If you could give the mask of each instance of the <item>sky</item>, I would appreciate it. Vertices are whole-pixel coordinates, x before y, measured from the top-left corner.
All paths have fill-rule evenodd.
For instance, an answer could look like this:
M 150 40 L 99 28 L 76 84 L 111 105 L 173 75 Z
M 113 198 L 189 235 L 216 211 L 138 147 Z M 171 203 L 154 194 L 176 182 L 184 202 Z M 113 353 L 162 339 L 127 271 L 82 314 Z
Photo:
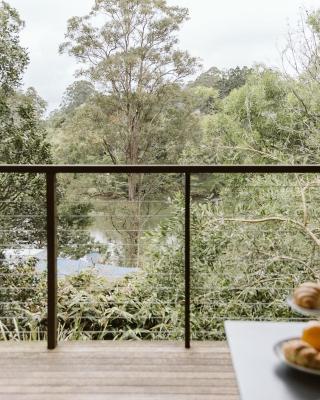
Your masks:
M 168 4 L 181 6 L 189 8 L 190 18 L 183 26 L 179 34 L 180 43 L 179 47 L 188 51 L 194 56 L 198 57 L 202 60 L 203 70 L 216 66 L 222 69 L 245 65 L 250 66 L 257 62 L 262 63 L 275 67 L 281 67 L 280 51 L 284 45 L 289 26 L 294 27 L 298 21 L 301 8 L 310 10 L 320 7 L 320 0 L 187 0 L 168 0 Z M 67 55 L 58 55 L 59 44 L 63 42 L 68 19 L 73 16 L 81 16 L 87 14 L 95 0 L 6 0 L 19 11 L 22 19 L 26 22 L 26 26 L 21 35 L 21 41 L 24 47 L 28 48 L 31 61 L 24 78 L 25 87 L 33 86 L 47 102 L 49 112 L 59 106 L 64 90 L 75 80 L 74 74 L 77 69 L 75 61 Z

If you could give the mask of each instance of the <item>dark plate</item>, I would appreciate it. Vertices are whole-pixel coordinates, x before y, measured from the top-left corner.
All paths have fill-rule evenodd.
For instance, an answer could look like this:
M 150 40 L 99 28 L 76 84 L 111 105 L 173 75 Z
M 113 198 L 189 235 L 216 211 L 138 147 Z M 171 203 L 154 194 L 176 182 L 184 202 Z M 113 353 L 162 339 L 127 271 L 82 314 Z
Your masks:
M 320 376 L 320 370 L 305 367 L 289 362 L 285 357 L 282 350 L 284 344 L 289 341 L 294 340 L 302 340 L 299 338 L 289 338 L 291 339 L 282 340 L 275 344 L 274 349 L 275 353 L 282 362 L 283 362 L 290 367 L 299 371 L 301 371 L 309 374 L 314 375 Z

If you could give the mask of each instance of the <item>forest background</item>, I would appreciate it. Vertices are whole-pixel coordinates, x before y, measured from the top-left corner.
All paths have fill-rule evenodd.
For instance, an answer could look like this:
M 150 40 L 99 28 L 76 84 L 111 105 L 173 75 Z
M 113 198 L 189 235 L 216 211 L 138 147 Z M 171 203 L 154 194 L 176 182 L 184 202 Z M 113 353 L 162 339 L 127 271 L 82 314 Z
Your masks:
M 48 116 L 44 116 L 45 104 L 33 88 L 22 91 L 21 80 L 29 61 L 28 51 L 20 45 L 20 33 L 24 25 L 17 11 L 4 1 L 0 1 L 0 163 L 138 164 L 319 164 L 320 94 L 320 10 L 303 12 L 300 23 L 288 35 L 287 44 L 282 53 L 283 67 L 281 71 L 259 64 L 223 70 L 214 67 L 190 80 L 199 69 L 200 61 L 178 47 L 177 32 L 188 16 L 188 9 L 168 5 L 162 0 L 96 0 L 89 15 L 70 18 L 60 52 L 74 57 L 79 64 L 77 80 L 67 88 L 61 106 Z M 59 253 L 61 257 L 79 259 L 91 252 L 100 254 L 106 267 L 113 257 L 118 265 L 137 269 L 134 274 L 116 281 L 105 279 L 94 266 L 79 273 L 59 279 L 59 339 L 181 339 L 183 335 L 183 209 L 181 176 L 106 175 L 76 175 L 58 176 L 59 221 Z M 320 210 L 318 206 L 320 178 L 314 175 L 239 175 L 235 176 L 192 176 L 192 332 L 194 339 L 222 339 L 224 319 L 255 319 L 286 320 L 300 318 L 287 308 L 286 299 L 293 287 L 305 280 L 319 280 Z M 46 272 L 38 272 L 36 258 L 9 262 L 5 254 L 9 248 L 45 249 L 45 179 L 39 175 L 2 175 L 0 179 L 1 260 L 0 269 L 0 335 L 2 340 L 43 339 L 46 335 Z M 98 238 L 91 234 L 98 221 L 104 236 Z

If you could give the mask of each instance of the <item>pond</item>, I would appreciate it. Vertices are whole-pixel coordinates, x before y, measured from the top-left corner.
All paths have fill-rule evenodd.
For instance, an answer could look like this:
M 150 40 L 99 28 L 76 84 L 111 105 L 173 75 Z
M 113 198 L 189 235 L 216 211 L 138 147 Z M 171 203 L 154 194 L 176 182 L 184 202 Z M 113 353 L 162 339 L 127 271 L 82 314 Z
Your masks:
M 92 214 L 92 223 L 89 229 L 91 237 L 97 242 L 106 245 L 108 250 L 108 255 L 107 260 L 108 264 L 115 266 L 127 267 L 132 267 L 130 260 L 126 260 L 125 251 L 125 246 L 129 246 L 130 240 L 126 226 L 126 222 L 125 217 L 130 218 L 130 215 L 125 215 L 123 210 L 128 209 L 128 202 L 121 201 L 113 210 L 109 203 L 105 203 L 101 201 L 94 202 L 94 211 Z M 150 232 L 158 227 L 160 222 L 171 216 L 172 211 L 172 207 L 169 201 L 153 201 L 148 203 L 146 210 L 141 212 L 140 231 L 139 240 L 137 244 L 138 248 L 137 253 L 142 255 L 145 244 L 144 235 L 146 231 Z
M 100 253 L 91 253 L 77 260 L 66 257 L 58 257 L 57 262 L 58 276 L 61 278 L 66 276 L 75 275 L 90 268 L 94 269 L 98 274 L 105 277 L 109 280 L 116 280 L 137 272 L 138 268 L 128 268 L 102 263 L 102 259 Z M 13 249 L 7 249 L 4 253 L 5 259 L 13 266 L 21 262 L 25 262 L 32 258 L 37 259 L 36 266 L 36 270 L 39 272 L 44 272 L 47 268 L 47 250 L 45 249 L 25 249 L 21 250 Z

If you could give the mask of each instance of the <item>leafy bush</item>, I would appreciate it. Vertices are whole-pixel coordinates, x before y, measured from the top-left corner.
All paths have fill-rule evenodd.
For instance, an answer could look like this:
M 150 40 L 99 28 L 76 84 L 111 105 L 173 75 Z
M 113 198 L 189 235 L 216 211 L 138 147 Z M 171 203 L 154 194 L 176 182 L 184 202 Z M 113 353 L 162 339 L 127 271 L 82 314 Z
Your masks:
M 316 224 L 319 217 L 319 209 L 309 206 L 320 199 L 317 190 L 319 183 L 314 177 L 263 176 L 238 177 L 242 184 L 231 189 L 221 189 L 219 197 L 206 202 L 193 204 L 192 211 L 192 265 L 191 288 L 192 310 L 191 319 L 193 340 L 224 339 L 223 321 L 227 319 L 272 320 L 302 319 L 299 315 L 290 311 L 285 300 L 294 287 L 303 281 L 319 279 L 319 247 Z M 184 329 L 183 212 L 182 200 L 178 198 L 173 205 L 174 211 L 173 216 L 160 224 L 158 228 L 144 238 L 146 242 L 145 267 L 135 275 L 124 279 L 114 284 L 97 275 L 94 269 L 60 280 L 58 289 L 59 323 L 59 335 L 61 340 L 82 339 L 183 339 Z M 37 274 L 33 263 L 11 269 L 5 265 L 1 265 L 2 286 L 10 288 L 2 297 L 2 301 L 10 301 L 10 311 L 2 308 L 2 315 L 9 315 L 15 318 L 2 320 L 1 329 L 2 338 L 45 338 L 46 322 L 46 276 Z M 22 271 L 25 277 L 21 280 L 18 275 Z M 25 292 L 23 286 L 30 287 Z

